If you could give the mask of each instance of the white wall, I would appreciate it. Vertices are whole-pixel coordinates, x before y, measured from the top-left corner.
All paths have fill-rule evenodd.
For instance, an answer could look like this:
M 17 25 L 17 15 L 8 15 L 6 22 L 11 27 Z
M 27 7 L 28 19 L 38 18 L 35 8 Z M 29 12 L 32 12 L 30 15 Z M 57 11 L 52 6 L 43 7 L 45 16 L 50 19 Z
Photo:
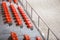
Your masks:
M 27 0 L 31 5 L 38 13 L 42 18 L 43 20 L 44 18 L 44 20 L 54 32 L 60 39 L 60 0 Z

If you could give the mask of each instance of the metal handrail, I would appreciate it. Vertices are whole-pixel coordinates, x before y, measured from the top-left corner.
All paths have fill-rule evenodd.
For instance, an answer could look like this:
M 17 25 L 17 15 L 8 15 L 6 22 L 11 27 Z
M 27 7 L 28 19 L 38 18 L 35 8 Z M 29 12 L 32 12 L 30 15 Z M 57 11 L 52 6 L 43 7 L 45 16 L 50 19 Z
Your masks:
M 33 16 L 32 11 L 36 12 L 35 13 L 38 17 L 38 28 L 39 26 L 39 19 L 41 19 L 44 24 L 45 24 L 48 29 L 47 38 L 46 40 L 49 40 L 49 33 L 51 30 L 51 33 L 55 36 L 57 40 L 59 40 L 59 39 L 55 34 L 49 27 L 41 17 L 41 16 L 38 15 L 38 14 L 31 6 L 27 1 L 28 0 L 25 0 L 26 2 L 26 9 L 25 9 L 27 12 L 27 5 L 29 5 L 31 9 L 31 15 L 29 15 L 32 20 L 32 14 Z M 25 8 L 23 4 L 23 1 L 23 0 L 22 1 L 20 0 L 19 0 L 24 8 Z

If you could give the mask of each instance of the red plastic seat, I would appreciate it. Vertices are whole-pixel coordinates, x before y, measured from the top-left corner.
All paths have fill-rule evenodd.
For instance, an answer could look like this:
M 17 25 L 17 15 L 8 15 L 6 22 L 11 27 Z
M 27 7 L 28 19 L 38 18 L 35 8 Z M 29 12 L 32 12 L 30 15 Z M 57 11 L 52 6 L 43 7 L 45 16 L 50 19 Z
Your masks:
M 18 3 L 18 0 L 12 0 L 15 2 L 13 3 Z
M 29 20 L 28 17 L 24 16 L 23 17 L 24 21 Z
M 2 4 L 2 8 L 3 6 L 4 13 L 6 20 L 7 23 L 11 23 L 12 21 L 9 13 L 8 8 L 6 4 L 7 3 L 3 1 Z
M 22 13 L 24 14 L 21 14 L 24 20 L 28 19 L 29 18 L 25 15 L 27 14 Z
M 36 40 L 42 40 L 41 37 L 36 37 Z
M 16 20 L 17 24 L 18 25 L 22 25 L 22 21 L 17 12 L 13 4 L 11 4 L 10 7 Z
M 18 40 L 18 38 L 15 32 L 11 32 L 11 36 L 12 40 Z
M 29 23 L 31 22 L 29 21 L 31 20 L 27 19 L 25 20 L 26 24 Z
M 23 16 L 26 16 L 26 14 L 24 13 L 20 14 Z
M 28 28 L 32 28 L 32 25 L 30 21 L 27 16 L 23 10 L 19 5 L 18 8 L 18 9 L 24 20 Z
M 25 21 L 28 28 L 32 28 L 32 24 L 31 24 L 30 20 L 27 20 Z
M 32 28 L 32 24 L 30 22 L 27 26 L 28 28 Z
M 30 36 L 26 34 L 24 36 L 24 40 L 30 40 Z
M 18 5 L 18 9 L 21 15 L 22 14 L 24 13 L 21 7 L 19 6 Z

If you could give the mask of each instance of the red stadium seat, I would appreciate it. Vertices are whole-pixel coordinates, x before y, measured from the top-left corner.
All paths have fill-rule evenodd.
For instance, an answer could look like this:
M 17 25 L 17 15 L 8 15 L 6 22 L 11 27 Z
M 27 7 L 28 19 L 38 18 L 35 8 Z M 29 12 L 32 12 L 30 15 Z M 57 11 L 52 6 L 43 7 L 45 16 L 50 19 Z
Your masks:
M 21 7 L 18 7 L 18 9 L 21 15 L 22 14 L 24 13 Z
M 6 20 L 7 23 L 11 23 L 12 21 L 9 13 L 8 8 L 6 4 L 7 3 L 3 1 L 2 4 L 2 8 L 3 6 L 4 13 Z
M 27 27 L 30 28 L 32 28 L 32 24 L 30 23 L 28 23 Z
M 18 38 L 15 32 L 11 32 L 11 36 L 12 40 L 18 40 Z
M 18 0 L 12 0 L 15 2 L 13 3 L 18 3 Z
M 26 24 L 28 28 L 32 28 L 32 24 L 31 24 L 30 20 L 26 20 Z
M 28 19 L 28 18 L 24 12 L 23 14 L 21 14 L 24 20 Z
M 25 23 L 28 24 L 26 23 L 31 23 L 29 19 L 25 19 Z
M 24 21 L 29 20 L 28 17 L 24 16 L 23 17 Z
M 33 27 L 29 19 L 23 10 L 19 5 L 18 8 L 18 9 L 24 20 L 28 28 L 32 28 Z
M 23 16 L 26 16 L 26 14 L 24 13 L 20 14 Z
M 17 24 L 18 25 L 22 25 L 22 21 L 17 12 L 13 4 L 11 4 L 10 7 L 16 20 Z
M 36 40 L 42 40 L 41 37 L 36 37 Z
M 26 34 L 24 36 L 24 40 L 30 40 L 30 36 Z

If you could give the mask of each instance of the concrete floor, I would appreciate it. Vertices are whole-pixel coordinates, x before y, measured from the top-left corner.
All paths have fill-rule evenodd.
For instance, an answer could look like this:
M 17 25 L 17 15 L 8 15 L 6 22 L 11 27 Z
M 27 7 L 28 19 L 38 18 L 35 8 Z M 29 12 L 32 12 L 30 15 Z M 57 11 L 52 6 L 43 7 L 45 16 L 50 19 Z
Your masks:
M 21 6 L 21 4 L 17 3 L 19 4 L 17 6 L 14 2 L 13 4 L 13 1 L 11 2 L 14 6 L 18 14 L 21 19 L 23 24 L 22 23 L 23 27 L 21 29 L 20 27 L 22 26 L 17 26 L 14 18 L 12 14 L 11 8 L 10 7 L 10 3 L 6 1 L 9 12 L 10 15 L 12 20 L 12 25 L 9 26 L 7 23 L 4 23 L 5 20 L 2 20 L 6 17 L 3 17 L 4 11 L 2 10 L 1 1 L 0 2 L 0 14 L 1 12 L 0 17 L 0 40 L 8 40 L 11 32 L 15 32 L 17 34 L 18 40 L 23 40 L 24 36 L 22 35 L 27 34 L 31 37 L 30 40 L 35 40 L 36 35 L 37 36 L 41 36 L 39 32 L 34 26 L 32 22 L 31 22 L 33 26 L 33 30 L 32 30 L 28 28 L 27 27 L 27 26 L 24 21 L 17 8 L 19 5 Z M 30 18 L 28 16 L 26 17 Z M 29 20 L 30 20 L 31 19 L 29 19 Z
M 60 38 L 60 0 L 27 0 L 30 4 L 37 12 L 42 18 L 49 26 L 52 30 L 57 36 L 58 37 Z

